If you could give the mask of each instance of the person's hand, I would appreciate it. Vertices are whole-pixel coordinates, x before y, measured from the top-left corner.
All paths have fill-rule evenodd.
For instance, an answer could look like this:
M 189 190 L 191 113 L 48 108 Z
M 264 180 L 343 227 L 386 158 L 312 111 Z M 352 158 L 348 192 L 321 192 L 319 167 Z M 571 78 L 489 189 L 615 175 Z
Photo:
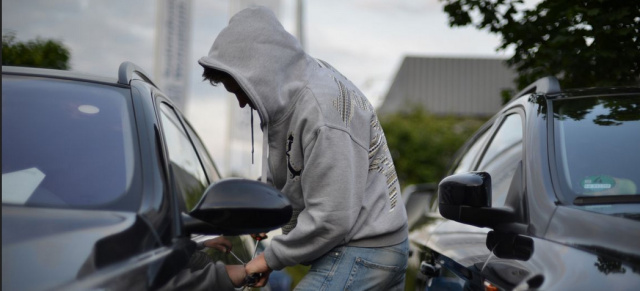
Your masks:
M 234 287 L 242 287 L 244 284 L 244 280 L 246 276 L 245 267 L 242 265 L 225 265 L 226 270 L 231 280 Z
M 261 276 L 255 284 L 251 285 L 251 287 L 263 287 L 267 284 L 268 278 L 272 270 L 268 266 L 264 257 L 264 252 L 258 255 L 248 263 L 246 264 L 245 269 L 247 275 L 256 274 L 261 274 Z
M 215 238 L 204 241 L 203 244 L 205 247 L 212 248 L 216 249 L 224 253 L 229 253 L 232 249 L 232 244 L 227 238 L 220 236 Z
M 268 238 L 267 233 L 260 233 L 256 234 L 251 234 L 251 236 L 254 240 L 258 240 L 258 241 Z

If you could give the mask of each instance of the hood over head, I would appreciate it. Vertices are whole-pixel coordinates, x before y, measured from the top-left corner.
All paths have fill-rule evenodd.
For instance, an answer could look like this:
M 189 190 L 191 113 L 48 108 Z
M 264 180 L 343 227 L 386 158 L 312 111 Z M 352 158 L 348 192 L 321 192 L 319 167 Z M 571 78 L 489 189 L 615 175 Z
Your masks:
M 228 26 L 221 31 L 215 40 L 207 56 L 200 58 L 199 63 L 204 67 L 225 72 L 232 76 L 245 92 L 255 106 L 261 119 L 261 127 L 277 121 L 288 109 L 293 103 L 293 99 L 307 83 L 311 59 L 303 50 L 298 40 L 285 30 L 272 11 L 264 7 L 258 6 L 242 10 L 232 17 Z

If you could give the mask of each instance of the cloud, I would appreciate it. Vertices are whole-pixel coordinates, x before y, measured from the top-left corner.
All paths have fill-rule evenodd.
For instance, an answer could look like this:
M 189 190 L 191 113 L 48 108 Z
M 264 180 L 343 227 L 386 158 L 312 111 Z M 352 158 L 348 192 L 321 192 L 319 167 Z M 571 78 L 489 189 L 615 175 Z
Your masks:
M 441 9 L 441 3 L 437 0 L 424 0 L 420 1 L 410 0 L 397 0 L 393 1 L 385 0 L 357 0 L 353 2 L 355 7 L 361 9 L 370 10 L 376 13 L 383 13 L 406 12 L 414 14 L 422 14 L 426 12 L 432 11 L 435 9 Z

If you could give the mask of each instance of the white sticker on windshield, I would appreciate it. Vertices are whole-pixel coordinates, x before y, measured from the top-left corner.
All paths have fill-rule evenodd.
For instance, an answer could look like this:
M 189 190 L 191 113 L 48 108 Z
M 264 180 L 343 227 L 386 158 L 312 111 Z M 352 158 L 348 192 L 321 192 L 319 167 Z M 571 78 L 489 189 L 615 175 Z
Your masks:
M 44 178 L 45 174 L 35 167 L 5 174 L 2 174 L 2 202 L 5 203 L 18 204 L 23 205 L 30 198 Z

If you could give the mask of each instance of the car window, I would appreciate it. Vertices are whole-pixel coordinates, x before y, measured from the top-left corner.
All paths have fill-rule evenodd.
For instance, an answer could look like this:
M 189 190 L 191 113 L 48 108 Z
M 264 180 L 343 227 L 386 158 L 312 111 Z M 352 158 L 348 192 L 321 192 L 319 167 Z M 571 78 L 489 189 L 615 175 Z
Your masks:
M 468 150 L 464 152 L 463 156 L 460 158 L 459 162 L 454 171 L 453 174 L 468 172 L 472 169 L 472 164 L 476 157 L 478 156 L 482 146 L 487 138 L 489 134 L 488 126 L 487 129 L 483 132 L 475 139 L 470 147 L 468 147 Z
M 173 180 L 184 201 L 184 206 L 187 211 L 191 210 L 199 201 L 205 190 L 208 185 L 206 175 L 194 148 L 187 134 L 174 110 L 165 103 L 160 103 L 160 114 L 163 132 L 173 174 Z
M 10 204 L 75 208 L 136 209 L 139 198 L 127 198 L 127 195 L 139 195 L 130 188 L 140 182 L 135 178 L 137 150 L 130 96 L 128 89 L 92 83 L 77 81 L 2 75 L 2 202 Z M 132 203 L 119 203 L 125 200 Z
M 521 114 L 513 113 L 504 118 L 499 128 L 494 135 L 483 156 L 477 170 L 487 172 L 491 175 L 492 183 L 492 206 L 500 206 L 504 205 L 504 201 L 518 164 L 522 159 L 522 149 L 523 127 Z
M 209 183 L 215 182 L 221 179 L 221 176 L 214 162 L 206 148 L 198 136 L 188 122 L 185 122 L 185 126 L 197 150 L 199 156 L 204 167 L 206 171 L 207 176 L 209 179 Z
M 584 206 L 590 209 L 604 213 L 627 212 L 638 213 L 637 203 L 634 209 L 620 210 L 626 207 L 623 203 L 626 195 L 634 196 L 640 194 L 640 172 L 638 168 L 640 164 L 640 115 L 638 110 L 640 103 L 640 95 L 628 95 L 624 96 L 597 96 L 590 98 L 555 100 L 553 104 L 553 117 L 555 161 L 560 177 L 559 182 L 563 189 L 560 194 L 565 196 L 564 200 L 571 204 L 577 196 L 591 197 L 618 196 L 623 200 L 615 205 L 600 205 Z

